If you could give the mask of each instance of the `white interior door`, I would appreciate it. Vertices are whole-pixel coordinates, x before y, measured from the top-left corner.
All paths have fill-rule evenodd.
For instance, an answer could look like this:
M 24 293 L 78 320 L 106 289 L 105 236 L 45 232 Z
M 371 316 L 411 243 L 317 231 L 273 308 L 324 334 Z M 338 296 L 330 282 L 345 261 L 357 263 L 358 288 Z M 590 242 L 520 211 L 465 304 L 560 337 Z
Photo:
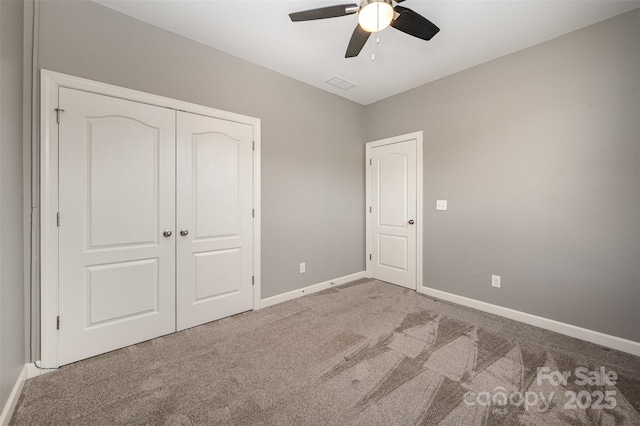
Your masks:
M 59 309 L 60 320 L 59 341 L 59 365 L 65 364 L 175 331 L 175 236 L 163 237 L 163 230 L 175 231 L 175 112 L 167 109 L 66 88 L 59 88 L 59 107 L 64 110 L 59 128 Z
M 177 244 L 178 281 L 177 294 L 177 329 L 181 330 L 252 309 L 253 303 L 252 271 L 253 249 L 252 215 L 253 183 L 253 127 L 245 124 L 193 114 L 178 112 L 177 141 L 177 187 L 178 191 L 177 218 L 178 229 Z
M 416 139 L 373 147 L 371 151 L 371 234 L 370 238 L 371 250 L 371 277 L 412 289 L 416 289 L 417 281 L 417 227 L 415 223 L 417 219 L 417 146 Z

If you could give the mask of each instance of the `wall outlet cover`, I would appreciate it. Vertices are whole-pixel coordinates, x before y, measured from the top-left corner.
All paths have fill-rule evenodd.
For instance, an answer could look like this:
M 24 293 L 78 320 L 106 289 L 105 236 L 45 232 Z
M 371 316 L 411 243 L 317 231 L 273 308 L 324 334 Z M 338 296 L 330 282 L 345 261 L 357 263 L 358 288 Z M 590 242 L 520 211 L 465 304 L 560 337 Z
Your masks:
M 497 288 L 501 288 L 501 277 L 496 275 L 492 275 L 492 286 Z
M 446 211 L 447 209 L 447 200 L 437 200 L 436 205 L 436 210 L 442 211 Z

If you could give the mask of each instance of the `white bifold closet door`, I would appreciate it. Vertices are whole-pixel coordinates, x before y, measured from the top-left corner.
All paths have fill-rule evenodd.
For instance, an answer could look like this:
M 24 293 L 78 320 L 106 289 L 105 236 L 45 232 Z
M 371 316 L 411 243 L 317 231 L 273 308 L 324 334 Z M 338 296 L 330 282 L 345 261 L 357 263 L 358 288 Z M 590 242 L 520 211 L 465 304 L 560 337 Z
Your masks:
M 252 126 L 61 87 L 59 94 L 59 108 L 64 110 L 59 128 L 59 317 L 59 366 L 186 328 L 252 309 L 253 298 L 252 277 L 252 195 L 253 181 Z

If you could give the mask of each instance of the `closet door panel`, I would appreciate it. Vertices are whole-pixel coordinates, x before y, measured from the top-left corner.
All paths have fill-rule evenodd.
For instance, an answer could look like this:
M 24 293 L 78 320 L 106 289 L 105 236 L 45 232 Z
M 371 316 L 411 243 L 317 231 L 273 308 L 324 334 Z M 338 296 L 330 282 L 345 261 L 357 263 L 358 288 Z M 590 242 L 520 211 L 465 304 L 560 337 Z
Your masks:
M 249 125 L 198 115 L 178 112 L 177 127 L 177 224 L 180 234 L 177 238 L 177 330 L 184 329 L 249 310 L 253 308 L 252 263 L 253 241 L 252 228 L 253 128 Z
M 175 230 L 175 111 L 62 87 L 59 96 L 60 108 L 64 110 L 59 128 L 59 311 L 60 319 L 59 342 L 59 364 L 62 365 L 149 339 L 175 331 L 175 236 L 163 237 L 163 230 Z

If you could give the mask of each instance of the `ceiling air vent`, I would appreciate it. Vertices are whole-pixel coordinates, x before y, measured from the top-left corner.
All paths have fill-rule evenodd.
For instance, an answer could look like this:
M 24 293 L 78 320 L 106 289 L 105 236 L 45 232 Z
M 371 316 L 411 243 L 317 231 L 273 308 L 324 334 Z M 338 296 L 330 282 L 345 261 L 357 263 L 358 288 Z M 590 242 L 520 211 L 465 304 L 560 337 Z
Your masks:
M 334 76 L 325 81 L 327 83 L 335 87 L 339 88 L 343 90 L 348 90 L 356 86 L 356 84 L 348 81 L 344 79 L 337 76 Z

